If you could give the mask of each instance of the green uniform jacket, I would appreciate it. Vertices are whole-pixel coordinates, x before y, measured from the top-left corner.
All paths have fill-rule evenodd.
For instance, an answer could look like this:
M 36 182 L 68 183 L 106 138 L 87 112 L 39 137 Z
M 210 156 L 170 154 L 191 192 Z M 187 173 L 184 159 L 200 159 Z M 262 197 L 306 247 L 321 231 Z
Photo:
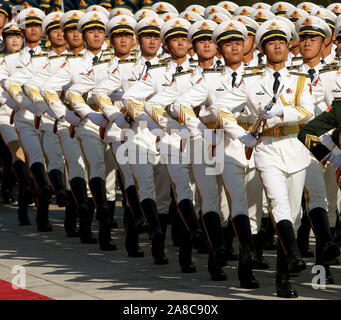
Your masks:
M 303 143 L 316 158 L 320 161 L 327 155 L 331 152 L 328 148 L 321 143 L 318 137 L 332 129 L 336 129 L 332 135 L 332 140 L 340 149 L 341 145 L 341 98 L 338 98 L 333 101 L 332 105 L 329 110 L 324 112 L 312 120 L 303 127 L 300 131 L 298 135 L 298 139 Z

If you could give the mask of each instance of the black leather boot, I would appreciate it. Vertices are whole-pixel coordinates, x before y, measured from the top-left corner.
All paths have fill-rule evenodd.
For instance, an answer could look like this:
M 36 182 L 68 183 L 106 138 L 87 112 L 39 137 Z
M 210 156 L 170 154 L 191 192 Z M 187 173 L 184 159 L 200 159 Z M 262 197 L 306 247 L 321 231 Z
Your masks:
M 243 263 L 250 267 L 251 269 L 255 267 L 257 262 L 254 246 L 251 233 L 250 221 L 248 215 L 239 215 L 234 217 L 232 221 L 241 250 Z
M 18 217 L 19 223 L 21 226 L 26 225 L 31 225 L 31 223 L 28 216 L 28 205 L 29 205 L 26 201 L 24 194 L 25 193 L 23 189 L 24 188 L 19 187 L 18 206 Z
M 288 220 L 282 220 L 276 224 L 276 227 L 281 244 L 281 246 L 285 251 L 289 268 L 289 273 L 292 275 L 298 275 L 302 271 L 306 269 L 305 262 L 301 258 L 298 250 L 292 223 Z
M 180 224 L 181 230 L 181 242 L 179 248 L 179 264 L 182 272 L 185 273 L 195 273 L 196 271 L 196 267 L 192 261 L 192 249 L 191 236 L 187 228 L 184 223 L 181 219 L 181 217 L 179 217 Z
M 240 248 L 239 260 L 238 273 L 238 277 L 242 288 L 248 288 L 250 289 L 259 288 L 259 283 L 255 278 L 252 272 L 252 268 L 257 267 L 257 262 L 256 255 L 254 251 L 253 243 L 251 233 L 250 221 L 248 215 L 238 215 L 231 220 L 234 226 L 237 238 L 239 242 Z
M 97 243 L 97 239 L 93 236 L 91 228 L 93 216 L 93 213 L 95 206 L 91 197 L 92 206 L 92 210 L 90 207 L 89 200 L 87 194 L 87 185 L 86 180 L 80 177 L 75 177 L 70 180 L 70 184 L 73 195 L 77 205 L 76 213 L 79 218 L 79 234 L 81 243 L 90 244 Z
M 224 243 L 224 239 L 222 230 L 220 217 L 218 213 L 214 212 L 209 212 L 203 215 L 203 223 L 207 236 L 209 242 L 210 250 L 213 256 L 214 260 L 214 264 L 222 267 L 227 265 L 226 254 L 226 249 Z
M 312 249 L 310 248 L 309 243 L 309 238 L 311 230 L 311 225 L 307 213 L 304 209 L 303 211 L 303 215 L 301 220 L 301 224 L 297 232 L 297 242 L 298 248 L 302 257 L 314 257 L 314 254 Z
M 21 160 L 17 160 L 17 161 L 13 163 L 13 168 L 17 178 L 19 185 L 19 187 L 22 191 L 22 196 L 21 200 L 22 200 L 28 205 L 33 203 L 34 193 L 33 189 L 32 191 L 32 186 L 33 182 L 29 174 L 28 168 L 26 164 L 26 163 Z
M 215 260 L 214 256 L 212 252 L 209 253 L 208 262 L 208 270 L 213 281 L 223 281 L 227 280 L 227 277 L 222 267 L 217 265 L 215 262 Z
M 111 227 L 112 229 L 116 229 L 118 228 L 118 224 L 114 217 L 115 215 L 116 201 L 107 201 L 109 210 L 111 215 Z
M 193 248 L 195 248 L 199 254 L 208 254 L 209 252 L 208 240 L 207 236 L 203 223 L 202 213 L 200 210 L 199 217 L 199 222 L 200 228 L 203 233 L 204 237 L 203 241 L 199 243 L 198 244 L 197 246 L 193 246 Z
M 12 188 L 16 181 L 15 176 L 13 172 L 11 167 L 3 167 L 2 174 L 1 194 L 2 196 L 3 202 L 6 204 L 11 204 L 15 203 L 15 196 Z
M 126 249 L 129 257 L 144 257 L 144 253 L 143 251 L 139 246 L 139 234 L 136 228 L 135 221 L 133 215 L 130 210 L 129 206 L 125 206 L 124 209 L 124 219 L 125 231 L 126 235 L 125 242 Z
M 140 204 L 138 197 L 137 191 L 135 186 L 130 186 L 125 190 L 126 196 L 126 198 L 131 211 L 133 214 L 137 231 L 141 233 L 147 232 L 148 228 L 148 227 L 144 219 Z
M 152 255 L 156 264 L 160 265 L 169 264 L 168 260 L 164 252 L 164 246 L 165 236 L 162 230 L 159 218 L 162 215 L 158 215 L 156 202 L 152 199 L 144 199 L 141 203 L 141 207 L 149 228 L 150 233 L 152 242 Z
M 257 260 L 254 269 L 259 270 L 265 270 L 269 269 L 269 265 L 267 261 L 265 259 L 263 255 L 263 250 L 262 235 L 256 234 L 257 235 L 252 235 L 254 246 L 255 244 L 255 251 Z
M 96 205 L 96 217 L 99 222 L 99 229 L 98 238 L 100 249 L 104 251 L 110 251 L 117 250 L 116 245 L 113 244 L 111 238 L 111 215 L 108 206 L 106 196 L 106 192 L 105 181 L 98 177 L 90 179 L 89 183 L 90 189 L 93 196 L 94 201 Z
M 41 163 L 37 162 L 32 164 L 31 169 L 38 191 L 37 192 L 37 201 L 36 199 L 37 207 L 37 213 L 36 220 L 38 231 L 42 232 L 46 232 L 53 231 L 49 221 L 48 212 L 50 200 L 52 193 L 51 186 L 50 188 L 48 177 L 44 165 Z
M 186 227 L 189 233 L 193 248 L 197 248 L 204 240 L 205 242 L 205 237 L 202 231 L 201 231 L 199 223 L 196 215 L 194 206 L 192 201 L 188 199 L 184 199 L 178 204 L 179 210 L 180 215 L 185 227 Z M 183 229 L 182 225 L 180 228 Z
M 338 211 L 336 211 L 336 220 L 335 231 L 333 237 L 333 241 L 339 246 L 341 246 L 341 226 L 340 217 Z
M 67 202 L 65 210 L 64 226 L 65 232 L 66 230 L 67 237 L 79 237 L 80 235 L 79 231 L 77 229 L 77 206 L 72 193 L 71 191 L 67 191 Z
M 276 248 L 275 231 L 275 229 L 272 222 L 270 217 L 265 217 L 267 218 L 262 218 L 262 224 L 264 225 L 265 231 L 265 240 L 263 248 L 265 250 L 276 250 L 277 246 Z
M 56 197 L 56 204 L 60 207 L 65 207 L 67 204 L 68 198 L 64 174 L 59 170 L 56 169 L 52 170 L 48 173 L 50 181 L 54 191 L 54 193 Z
M 309 214 L 316 239 L 319 243 L 320 247 L 320 252 L 315 253 L 320 257 L 316 257 L 322 265 L 329 265 L 335 263 L 335 259 L 340 255 L 340 250 L 338 246 L 333 242 L 331 233 L 329 227 L 328 218 L 326 210 L 322 208 L 315 208 L 309 212 Z
M 232 223 L 229 219 L 228 226 L 223 228 L 222 227 L 224 237 L 224 241 L 226 248 L 227 255 L 227 260 L 230 261 L 237 261 L 239 260 L 239 256 L 234 252 L 233 243 L 233 241 L 235 234 Z
M 280 242 L 281 241 L 278 241 L 277 246 L 276 269 L 276 292 L 278 297 L 285 298 L 297 298 L 298 296 L 297 291 L 291 287 L 288 267 L 286 255 L 284 251 Z

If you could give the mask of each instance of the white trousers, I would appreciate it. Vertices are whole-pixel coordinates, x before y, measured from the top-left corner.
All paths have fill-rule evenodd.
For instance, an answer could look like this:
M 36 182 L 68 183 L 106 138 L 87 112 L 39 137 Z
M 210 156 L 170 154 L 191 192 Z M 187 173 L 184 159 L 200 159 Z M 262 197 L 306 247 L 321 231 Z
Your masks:
M 116 179 L 116 173 L 114 165 L 115 161 L 110 147 L 98 137 L 94 136 L 90 131 L 89 134 L 84 130 L 81 131 L 79 131 L 79 138 L 82 150 L 87 163 L 87 165 L 89 172 L 89 180 L 96 177 L 103 179 L 106 183 L 107 201 L 115 201 Z
M 47 168 L 48 172 L 55 169 L 64 172 L 65 167 L 65 163 L 61 146 L 60 141 L 58 135 L 54 134 L 53 132 L 47 131 L 43 131 L 42 134 L 43 149 L 46 157 L 47 159 Z
M 29 166 L 30 166 L 34 163 L 38 162 L 44 164 L 45 164 L 43 151 L 42 148 L 42 142 L 41 144 L 42 135 L 40 131 L 36 129 L 35 129 L 33 125 L 26 125 L 24 126 L 20 126 L 18 130 L 19 137 L 22 145 L 29 159 Z
M 14 141 L 19 140 L 19 138 L 17 134 L 14 126 L 9 123 L 10 119 L 10 116 L 4 115 L 0 115 L 0 133 L 6 145 L 11 142 Z
M 300 225 L 301 217 L 301 212 L 300 208 L 306 173 L 306 170 L 304 169 L 295 173 L 289 174 L 274 167 L 267 167 L 260 170 L 260 175 L 267 197 L 271 204 L 273 217 L 276 223 L 277 223 L 283 220 L 288 220 L 292 222 L 295 232 L 296 233 Z
M 120 141 L 119 143 L 115 142 L 116 143 L 110 143 L 110 146 L 115 160 L 115 164 L 118 169 L 119 169 L 123 180 L 124 188 L 126 189 L 130 186 L 135 185 L 134 179 L 131 170 L 130 166 L 128 162 L 123 164 L 119 163 L 116 158 L 117 150 L 121 145 Z
M 230 162 L 224 162 L 224 169 L 221 175 L 222 180 L 225 190 L 230 201 L 230 208 L 232 219 L 238 215 L 248 215 L 248 202 L 246 190 L 246 168 L 242 167 Z
M 135 180 L 138 191 L 139 198 L 140 202 L 146 199 L 151 199 L 156 201 L 158 213 L 161 214 L 168 214 L 171 201 L 170 194 L 170 184 L 166 170 L 163 164 L 159 163 L 157 164 L 148 163 L 144 164 L 130 164 L 131 169 Z
M 81 148 L 79 140 L 76 138 L 71 138 L 69 134 L 69 129 L 62 129 L 57 132 L 61 145 L 62 151 L 64 156 L 67 169 L 68 173 L 69 181 L 76 177 L 79 177 L 83 179 L 87 180 L 85 162 L 83 154 Z
M 251 233 L 254 235 L 258 233 L 261 227 L 261 220 L 263 216 L 263 187 L 259 175 L 258 171 L 254 168 L 246 168 L 246 186 L 248 205 L 248 212 L 250 220 L 251 229 Z

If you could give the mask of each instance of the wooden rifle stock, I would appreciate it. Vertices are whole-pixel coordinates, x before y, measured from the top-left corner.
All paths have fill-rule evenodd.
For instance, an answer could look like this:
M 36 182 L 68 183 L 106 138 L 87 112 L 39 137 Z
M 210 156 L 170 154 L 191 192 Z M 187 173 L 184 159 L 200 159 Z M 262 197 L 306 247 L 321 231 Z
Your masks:
M 257 121 L 253 127 L 251 132 L 252 136 L 254 136 L 257 140 L 258 138 L 260 126 L 264 126 L 265 125 L 265 121 L 266 119 L 259 117 Z M 249 160 L 250 160 L 251 157 L 253 152 L 253 148 L 249 147 L 245 147 L 245 151 L 246 159 Z
M 13 110 L 10 117 L 10 124 L 13 125 L 14 121 L 15 111 Z
M 252 129 L 251 134 L 258 140 L 263 129 L 266 123 L 266 119 L 260 116 L 262 115 L 260 113 L 259 116 L 257 120 Z M 284 88 L 284 84 L 282 86 L 275 96 L 274 96 L 265 108 L 266 111 L 269 111 L 276 102 L 277 100 Z M 247 147 L 245 149 L 246 160 L 250 160 L 251 156 L 252 156 L 253 148 Z

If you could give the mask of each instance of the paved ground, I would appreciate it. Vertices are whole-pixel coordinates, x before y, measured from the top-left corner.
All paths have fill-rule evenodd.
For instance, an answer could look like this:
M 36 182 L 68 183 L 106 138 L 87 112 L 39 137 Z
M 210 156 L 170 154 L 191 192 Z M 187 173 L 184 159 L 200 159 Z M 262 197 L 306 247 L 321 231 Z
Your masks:
M 194 260 L 198 270 L 196 274 L 182 274 L 177 263 L 177 249 L 173 246 L 168 232 L 166 251 L 171 264 L 164 266 L 157 266 L 153 264 L 147 234 L 142 234 L 141 239 L 141 246 L 145 252 L 145 258 L 128 258 L 124 246 L 122 208 L 118 208 L 117 217 L 119 229 L 113 231 L 112 235 L 118 247 L 118 251 L 110 252 L 103 252 L 99 250 L 98 245 L 85 245 L 80 243 L 79 239 L 67 238 L 63 229 L 63 211 L 52 205 L 51 220 L 54 231 L 47 233 L 38 233 L 35 224 L 28 226 L 19 226 L 17 220 L 16 207 L 0 205 L 0 279 L 10 281 L 15 275 L 11 273 L 13 266 L 18 265 L 24 266 L 26 271 L 26 289 L 42 294 L 55 299 L 88 299 L 93 300 L 97 299 L 152 300 L 156 299 L 167 300 L 178 299 L 182 300 L 189 299 L 193 300 L 210 299 L 277 299 L 274 290 L 274 280 L 275 252 L 266 250 L 265 255 L 271 266 L 270 271 L 255 271 L 256 276 L 262 288 L 253 290 L 241 289 L 237 277 L 237 262 L 231 262 L 225 269 L 228 276 L 228 281 L 220 282 L 212 282 L 206 269 L 207 255 L 200 255 L 194 252 Z M 301 299 L 330 299 L 335 300 L 341 298 L 341 266 L 333 266 L 332 270 L 336 281 L 336 285 L 328 285 L 325 290 L 313 290 L 311 282 L 314 276 L 311 272 L 313 259 L 306 259 L 308 268 L 300 277 L 293 280 L 294 286 L 298 291 Z M 35 212 L 32 207 L 29 215 L 33 223 Z M 95 231 L 97 234 L 97 223 L 95 223 Z M 314 239 L 310 238 L 313 246 Z

